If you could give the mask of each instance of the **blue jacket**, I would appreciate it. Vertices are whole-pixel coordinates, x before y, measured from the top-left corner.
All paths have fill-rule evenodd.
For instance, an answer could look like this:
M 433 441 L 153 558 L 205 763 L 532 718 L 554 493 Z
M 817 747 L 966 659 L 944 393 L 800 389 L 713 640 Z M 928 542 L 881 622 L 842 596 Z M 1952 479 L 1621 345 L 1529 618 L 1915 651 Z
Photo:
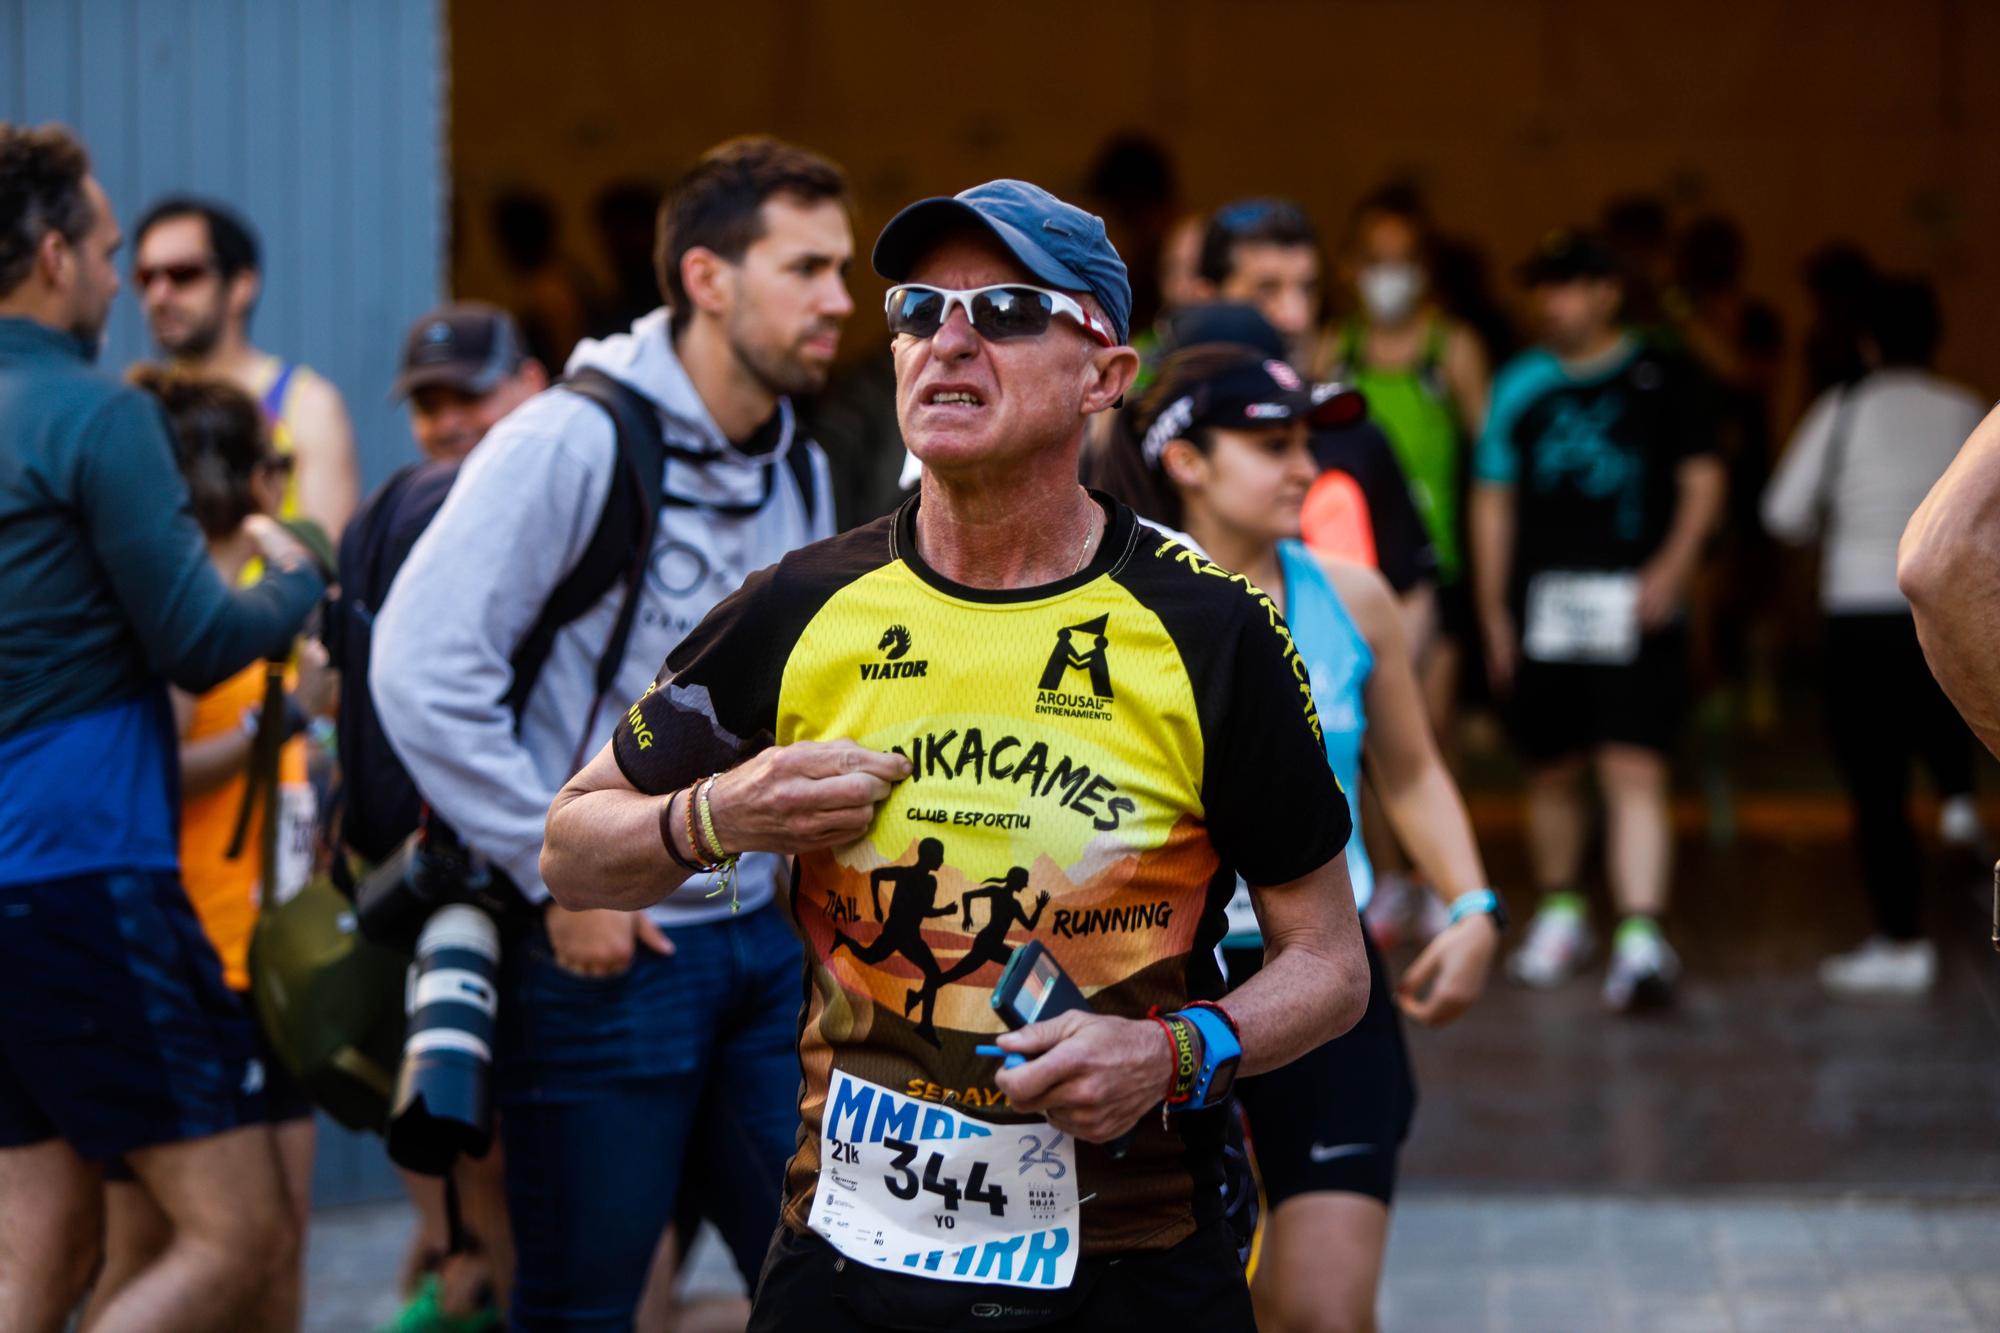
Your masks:
M 321 579 L 309 570 L 278 573 L 247 589 L 230 589 L 211 566 L 163 416 L 150 396 L 96 369 L 78 339 L 33 321 L 0 317 L 0 882 L 78 872 L 85 842 L 101 847 L 82 861 L 134 864 L 128 833 L 146 846 L 136 863 L 156 860 L 161 799 L 172 831 L 173 775 L 150 771 L 174 758 L 173 733 L 161 706 L 163 679 L 191 692 L 205 691 L 261 656 L 280 656 L 321 592 Z

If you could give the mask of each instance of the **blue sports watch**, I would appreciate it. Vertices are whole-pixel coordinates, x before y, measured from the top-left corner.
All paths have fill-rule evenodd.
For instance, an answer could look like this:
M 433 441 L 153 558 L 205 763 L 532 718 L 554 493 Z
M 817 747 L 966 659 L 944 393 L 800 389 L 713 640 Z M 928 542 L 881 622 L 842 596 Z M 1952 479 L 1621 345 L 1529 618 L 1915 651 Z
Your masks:
M 1242 1053 L 1240 1042 L 1223 1016 L 1210 1007 L 1195 1006 L 1175 1012 L 1171 1017 L 1187 1021 L 1202 1037 L 1202 1064 L 1189 1100 L 1177 1109 L 1203 1109 L 1221 1104 L 1227 1097 L 1233 1085 Z

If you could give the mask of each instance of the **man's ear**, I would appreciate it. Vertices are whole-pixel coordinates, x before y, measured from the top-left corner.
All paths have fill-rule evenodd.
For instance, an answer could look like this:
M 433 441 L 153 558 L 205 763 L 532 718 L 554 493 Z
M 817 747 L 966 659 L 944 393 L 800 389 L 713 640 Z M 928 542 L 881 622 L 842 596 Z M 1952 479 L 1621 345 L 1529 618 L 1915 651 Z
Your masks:
M 245 317 L 254 306 L 261 290 L 261 276 L 255 269 L 245 269 L 236 274 L 228 283 L 227 303 L 230 314 L 236 317 Z
M 720 255 L 705 247 L 696 246 L 688 249 L 681 258 L 681 280 L 690 304 L 694 309 L 717 315 L 726 311 L 732 296 L 729 286 L 729 274 L 733 267 Z
M 42 274 L 45 282 L 52 288 L 61 288 L 71 280 L 77 256 L 75 250 L 56 229 L 50 228 L 42 237 L 36 248 L 36 267 Z
M 1081 407 L 1083 414 L 1089 415 L 1115 407 L 1130 388 L 1139 371 L 1140 361 L 1137 351 L 1128 345 L 1101 349 L 1092 354 L 1087 372 L 1088 379 Z

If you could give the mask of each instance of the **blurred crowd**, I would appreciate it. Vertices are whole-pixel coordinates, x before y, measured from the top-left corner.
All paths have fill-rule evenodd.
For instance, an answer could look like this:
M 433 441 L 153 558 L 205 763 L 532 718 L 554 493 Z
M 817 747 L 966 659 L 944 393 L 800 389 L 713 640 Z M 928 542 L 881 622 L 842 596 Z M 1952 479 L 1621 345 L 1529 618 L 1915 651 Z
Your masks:
M 620 1327 L 742 1326 L 743 1310 L 676 1308 L 672 1277 L 695 1225 L 716 1222 L 752 1282 L 772 1218 L 707 1168 L 705 1146 L 734 1135 L 789 1153 L 799 950 L 776 914 L 784 866 L 743 863 L 733 911 L 701 880 L 652 913 L 570 913 L 550 903 L 538 875 L 543 814 L 679 639 L 750 574 L 790 549 L 893 511 L 921 479 L 901 440 L 887 337 L 847 294 L 846 183 L 822 158 L 761 139 L 728 145 L 671 188 L 613 182 L 592 206 L 601 263 L 580 263 L 548 198 L 520 189 L 493 200 L 488 220 L 510 287 L 379 332 L 419 457 L 366 496 L 340 388 L 254 336 L 264 274 L 254 220 L 203 197 L 110 201 L 65 133 L 0 130 L 0 886 L 9 930 L 45 929 L 34 949 L 0 951 L 11 1028 L 0 1066 L 0 1146 L 29 1152 L 0 1173 L 0 1263 L 16 1328 L 56 1327 L 84 1292 L 83 1329 L 296 1326 L 316 1107 L 350 1095 L 353 1121 L 380 1129 L 392 1112 L 404 996 L 341 992 L 339 1017 L 299 1016 L 309 979 L 402 976 L 338 919 L 380 868 L 445 838 L 521 891 L 486 1036 L 503 1133 L 407 1184 L 424 1217 L 405 1272 L 403 1330 L 498 1327 L 500 1306 Z M 1686 217 L 1650 195 L 1610 199 L 1595 219 L 1557 219 L 1529 255 L 1495 256 L 1409 182 L 1383 182 L 1337 219 L 1268 194 L 1189 212 L 1163 149 L 1125 135 L 1105 145 L 1074 193 L 1104 218 L 1129 270 L 1141 382 L 1089 435 L 1084 479 L 1178 530 L 1202 460 L 1175 448 L 1174 412 L 1195 413 L 1200 348 L 1248 348 L 1314 387 L 1309 464 L 1296 478 L 1300 536 L 1317 553 L 1377 569 L 1393 592 L 1431 730 L 1455 769 L 1502 724 L 1521 764 L 1531 882 L 1510 894 L 1525 920 L 1506 967 L 1521 985 L 1559 986 L 1601 956 L 1612 1011 L 1671 1000 L 1682 966 L 1670 942 L 1674 774 L 1683 759 L 1726 816 L 1731 737 L 1771 735 L 1789 664 L 1818 651 L 1828 740 L 1848 794 L 1874 933 L 1821 968 L 1834 994 L 1922 994 L 1937 968 L 1919 910 L 1924 871 L 1908 801 L 1915 767 L 1929 772 L 1946 842 L 1982 846 L 1969 736 L 1929 676 L 1895 574 L 1896 540 L 1988 404 L 1934 370 L 1944 330 L 1933 286 L 1831 242 L 1800 273 L 1810 316 L 1795 330 L 1747 283 L 1749 238 L 1723 213 Z M 1437 934 L 1444 910 L 1364 779 L 1360 811 L 1376 873 L 1366 922 L 1383 947 Z M 157 356 L 115 382 L 88 369 L 112 300 L 140 302 Z M 738 271 L 770 198 L 801 201 L 788 287 Z M 122 1035 L 117 1070 L 82 1069 L 71 1036 L 94 1025 Z M 1586 856 L 1601 822 L 1612 919 L 1595 921 Z M 1819 551 L 1811 612 L 1783 545 Z

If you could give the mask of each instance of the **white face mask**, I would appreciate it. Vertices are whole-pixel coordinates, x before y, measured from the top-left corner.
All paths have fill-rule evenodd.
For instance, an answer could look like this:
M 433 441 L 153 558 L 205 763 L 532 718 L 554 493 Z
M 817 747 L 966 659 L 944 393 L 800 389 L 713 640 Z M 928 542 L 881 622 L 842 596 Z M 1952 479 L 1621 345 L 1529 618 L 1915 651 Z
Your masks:
M 1425 280 L 1423 271 L 1417 264 L 1406 262 L 1383 262 L 1366 266 L 1357 273 L 1356 284 L 1360 298 L 1370 316 L 1378 321 L 1394 323 L 1408 316 L 1415 308 L 1424 290 Z

